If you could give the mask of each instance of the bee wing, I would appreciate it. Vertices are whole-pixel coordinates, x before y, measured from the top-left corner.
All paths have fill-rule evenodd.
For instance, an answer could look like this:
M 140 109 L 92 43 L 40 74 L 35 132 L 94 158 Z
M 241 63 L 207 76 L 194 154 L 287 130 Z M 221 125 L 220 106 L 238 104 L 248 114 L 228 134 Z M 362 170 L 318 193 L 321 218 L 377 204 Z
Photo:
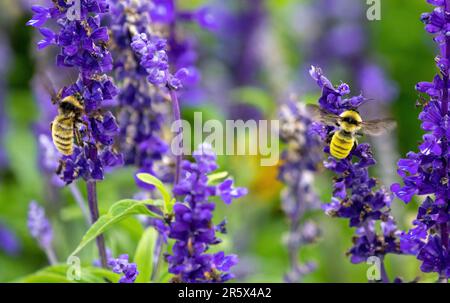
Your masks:
M 383 134 L 394 129 L 395 128 L 397 124 L 395 120 L 391 119 L 379 119 L 375 120 L 367 121 L 362 122 L 363 126 L 362 131 L 366 134 L 374 136 L 378 136 Z
M 57 103 L 56 102 L 58 99 L 57 93 L 54 85 L 52 81 L 49 76 L 45 73 L 41 73 L 40 75 L 39 73 L 39 82 L 45 90 L 51 97 L 53 103 Z
M 339 122 L 340 118 L 339 116 L 330 113 L 324 110 L 317 105 L 313 104 L 307 104 L 306 106 L 307 112 L 311 115 L 313 120 L 316 120 L 328 125 L 335 125 Z

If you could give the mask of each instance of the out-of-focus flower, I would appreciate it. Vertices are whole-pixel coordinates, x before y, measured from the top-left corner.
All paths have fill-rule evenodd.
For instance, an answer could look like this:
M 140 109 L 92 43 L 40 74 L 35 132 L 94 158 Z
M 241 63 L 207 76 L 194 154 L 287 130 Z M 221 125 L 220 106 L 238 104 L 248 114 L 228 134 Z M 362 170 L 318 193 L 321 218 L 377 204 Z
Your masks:
M 282 206 L 290 224 L 290 228 L 286 240 L 289 254 L 290 264 L 289 272 L 285 275 L 285 280 L 292 283 L 301 281 L 304 275 L 308 274 L 314 268 L 313 263 L 301 264 L 298 259 L 299 249 L 303 246 L 314 242 L 318 237 L 320 232 L 317 226 L 311 221 L 304 222 L 306 213 L 310 210 L 320 208 L 320 202 L 313 189 L 314 173 L 316 173 L 322 159 L 320 151 L 321 145 L 320 139 L 312 133 L 310 128 L 312 121 L 308 116 L 304 105 L 291 100 L 281 107 L 280 116 L 281 129 L 280 136 L 287 147 L 282 156 L 283 163 L 280 168 L 279 173 L 279 178 L 286 186 L 282 193 Z
M 29 206 L 28 217 L 28 227 L 29 231 L 33 238 L 35 238 L 41 248 L 46 249 L 51 247 L 53 239 L 53 231 L 52 226 L 47 218 L 45 214 L 45 210 L 36 202 L 32 201 Z
M 4 251 L 6 253 L 10 255 L 15 255 L 19 253 L 21 249 L 21 245 L 18 238 L 16 236 L 11 230 L 7 228 L 4 224 L 0 223 L 0 251 Z

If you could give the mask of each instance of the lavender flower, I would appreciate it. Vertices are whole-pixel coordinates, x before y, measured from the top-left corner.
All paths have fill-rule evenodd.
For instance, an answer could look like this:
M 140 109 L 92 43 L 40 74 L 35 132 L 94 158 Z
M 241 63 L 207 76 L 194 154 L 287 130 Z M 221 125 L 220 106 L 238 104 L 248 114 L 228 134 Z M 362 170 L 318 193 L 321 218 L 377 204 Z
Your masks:
M 170 169 L 172 160 L 168 155 L 168 145 L 163 139 L 162 129 L 168 109 L 167 105 L 162 95 L 158 93 L 155 87 L 146 80 L 147 73 L 139 64 L 139 60 L 135 55 L 131 47 L 132 37 L 140 33 L 151 33 L 152 31 L 149 13 L 151 9 L 151 2 L 143 1 L 123 1 L 111 0 L 111 26 L 112 38 L 117 47 L 113 53 L 115 59 L 114 70 L 120 90 L 118 97 L 119 105 L 118 119 L 120 127 L 120 148 L 124 155 L 125 165 L 137 165 L 139 172 L 153 174 L 165 182 L 172 182 L 174 172 Z M 153 189 L 153 188 L 137 180 L 137 184 L 144 189 Z
M 450 25 L 450 2 L 446 0 L 430 0 L 427 2 L 435 6 L 434 12 L 422 14 L 421 19 L 425 24 L 426 31 L 434 36 L 434 41 L 439 45 L 440 53 L 435 59 L 440 74 L 436 75 L 432 82 L 421 82 L 417 84 L 416 89 L 419 93 L 424 94 L 429 101 L 424 106 L 419 118 L 422 122 L 422 129 L 427 132 L 423 137 L 423 143 L 420 144 L 418 152 L 409 152 L 406 158 L 398 161 L 398 172 L 405 185 L 393 184 L 391 188 L 400 199 L 407 203 L 416 195 L 422 195 L 427 196 L 419 208 L 417 217 L 413 223 L 416 227 L 402 235 L 401 244 L 410 253 L 416 255 L 418 259 L 422 261 L 421 270 L 425 272 L 438 272 L 441 281 L 447 281 L 450 276 L 449 227 L 450 220 L 448 195 L 449 171 L 449 135 L 448 116 L 449 96 L 448 92 L 449 81 L 450 39 L 447 32 Z
M 328 215 L 348 219 L 351 227 L 357 227 L 357 234 L 354 239 L 354 245 L 348 252 L 353 263 L 360 263 L 372 256 L 376 256 L 383 260 L 384 256 L 389 253 L 400 254 L 399 234 L 396 228 L 395 222 L 390 213 L 390 206 L 393 196 L 382 187 L 377 189 L 377 180 L 369 175 L 369 167 L 376 165 L 369 144 L 359 144 L 350 153 L 347 158 L 340 160 L 330 157 L 324 163 L 325 167 L 337 174 L 333 181 L 333 194 L 332 203 L 325 205 L 324 209 Z M 319 105 L 326 111 L 337 114 L 349 109 L 355 110 L 366 100 L 362 96 L 343 98 L 351 92 L 348 85 L 344 83 L 335 88 L 318 67 L 312 67 L 310 71 L 312 77 L 322 89 L 322 95 L 319 100 Z M 332 126 L 327 126 L 317 123 L 312 128 L 324 141 L 336 128 Z M 381 222 L 382 234 L 377 233 L 375 226 L 377 221 Z M 329 154 L 329 145 L 323 150 Z M 388 279 L 384 274 L 383 281 L 387 283 Z
M 47 218 L 44 210 L 39 204 L 34 201 L 32 201 L 29 206 L 28 217 L 28 228 L 31 235 L 37 241 L 39 245 L 46 253 L 51 264 L 57 263 L 56 257 L 53 250 L 52 246 L 53 236 L 53 229 L 51 224 Z
M 112 270 L 114 272 L 118 274 L 123 274 L 123 275 L 119 281 L 119 283 L 134 283 L 139 273 L 137 269 L 137 265 L 135 263 L 131 263 L 129 262 L 129 258 L 127 254 L 122 254 L 124 255 L 120 255 L 117 259 L 111 258 L 108 261 L 108 265 Z
M 200 78 L 199 73 L 195 67 L 196 55 L 193 44 L 187 35 L 179 35 L 177 23 L 181 21 L 196 21 L 186 17 L 194 12 L 187 12 L 178 13 L 174 0 L 157 1 L 127 0 L 126 1 L 110 0 L 112 17 L 110 21 L 113 40 L 116 46 L 114 53 L 115 60 L 114 69 L 117 81 L 121 90 L 118 97 L 119 104 L 120 144 L 127 165 L 136 165 L 140 173 L 149 173 L 168 183 L 174 181 L 173 160 L 169 153 L 169 149 L 162 132 L 162 128 L 167 121 L 166 117 L 169 112 L 167 98 L 175 96 L 174 94 L 167 94 L 167 90 L 179 90 L 182 85 L 186 87 L 177 94 L 187 94 L 194 89 Z M 137 180 L 138 185 L 144 189 L 152 189 L 152 187 Z M 169 71 L 178 70 L 174 75 Z M 180 110 L 174 108 L 174 114 Z
M 301 264 L 298 259 L 299 250 L 303 246 L 314 242 L 318 236 L 320 231 L 316 225 L 311 221 L 303 222 L 305 214 L 310 210 L 319 208 L 320 202 L 312 187 L 314 178 L 314 173 L 316 173 L 321 160 L 320 151 L 321 144 L 318 138 L 310 133 L 310 128 L 312 123 L 303 104 L 297 103 L 290 101 L 282 106 L 280 114 L 281 131 L 280 133 L 281 139 L 286 143 L 287 148 L 282 155 L 283 164 L 280 168 L 279 175 L 279 179 L 287 185 L 282 194 L 282 207 L 288 218 L 290 225 L 290 229 L 287 236 L 287 245 L 291 267 L 285 278 L 286 282 L 292 283 L 301 281 L 304 276 L 314 269 L 314 264 L 310 263 L 305 264 Z
M 5 224 L 0 223 L 0 251 L 3 251 L 9 255 L 15 256 L 14 255 L 18 254 L 21 249 L 21 245 L 18 239 L 14 233 L 4 225 Z
M 104 176 L 104 170 L 109 167 L 113 167 L 122 164 L 122 157 L 113 150 L 114 137 L 118 134 L 118 126 L 113 115 L 109 112 L 103 110 L 103 103 L 109 101 L 118 93 L 112 81 L 105 73 L 112 69 L 112 58 L 107 46 L 109 40 L 107 28 L 100 26 L 101 16 L 109 11 L 106 0 L 80 0 L 80 18 L 74 18 L 68 14 L 73 10 L 70 3 L 62 2 L 54 2 L 52 7 L 33 6 L 34 15 L 27 24 L 38 28 L 43 38 L 38 44 L 38 48 L 42 49 L 53 44 L 61 49 L 56 61 L 58 67 L 73 67 L 78 69 L 79 75 L 77 82 L 62 89 L 61 94 L 62 98 L 72 95 L 78 96 L 82 101 L 84 106 L 84 113 L 81 118 L 85 126 L 81 131 L 83 138 L 83 146 L 76 146 L 71 156 L 64 156 L 60 159 L 62 164 L 61 177 L 68 184 L 81 177 L 87 180 L 102 180 Z M 50 20 L 54 21 L 59 25 L 56 31 L 42 26 Z
M 177 92 L 186 84 L 199 77 L 195 77 L 196 71 L 194 68 L 186 67 L 179 68 L 173 64 L 169 64 L 169 45 L 172 50 L 179 50 L 173 53 L 173 57 L 182 56 L 186 53 L 187 49 L 181 48 L 176 36 L 176 22 L 170 15 L 175 12 L 175 2 L 172 0 L 158 2 L 164 10 L 164 18 L 157 18 L 162 16 L 156 16 L 156 20 L 166 25 L 169 31 L 169 36 L 167 39 L 159 35 L 155 34 L 152 28 L 140 32 L 136 27 L 132 33 L 133 36 L 131 46 L 137 58 L 139 58 L 139 66 L 145 73 L 148 81 L 158 90 L 163 90 L 167 97 L 166 98 L 171 100 L 172 104 L 173 120 L 177 122 L 181 120 L 181 110 Z M 180 154 L 175 157 L 175 174 L 174 183 L 177 184 L 180 178 L 182 155 Z M 187 64 L 192 62 L 192 56 L 186 56 L 191 60 L 179 60 L 178 63 L 183 62 Z M 176 136 L 180 135 L 181 130 L 179 130 Z M 173 74 L 172 70 L 176 70 Z
M 184 161 L 182 165 L 182 177 L 179 183 L 173 189 L 174 194 L 179 197 L 183 197 L 183 201 L 174 204 L 174 219 L 170 226 L 168 234 L 170 238 L 176 240 L 171 253 L 167 258 L 169 265 L 169 272 L 175 275 L 172 281 L 181 282 L 224 282 L 234 277 L 229 271 L 231 267 L 238 263 L 237 255 L 225 255 L 222 251 L 212 254 L 207 252 L 210 246 L 218 244 L 222 241 L 217 237 L 216 232 L 224 232 L 224 222 L 215 227 L 212 221 L 215 204 L 209 201 L 212 197 L 217 197 L 230 204 L 232 199 L 236 199 L 246 194 L 247 190 L 243 188 L 236 188 L 232 186 L 233 181 L 228 179 L 218 185 L 208 184 L 208 175 L 217 169 L 216 156 L 209 145 L 203 144 L 193 155 L 195 162 Z
M 149 37 L 146 33 L 141 33 L 133 37 L 133 41 L 131 44 L 132 49 L 140 56 L 140 66 L 144 68 L 147 73 L 147 78 L 150 83 L 156 86 L 167 86 L 171 89 L 177 90 L 182 87 L 181 79 L 187 76 L 188 72 L 186 69 L 181 69 L 177 71 L 175 75 L 172 75 L 169 70 L 168 56 L 166 51 L 167 47 L 167 40 L 157 37 Z

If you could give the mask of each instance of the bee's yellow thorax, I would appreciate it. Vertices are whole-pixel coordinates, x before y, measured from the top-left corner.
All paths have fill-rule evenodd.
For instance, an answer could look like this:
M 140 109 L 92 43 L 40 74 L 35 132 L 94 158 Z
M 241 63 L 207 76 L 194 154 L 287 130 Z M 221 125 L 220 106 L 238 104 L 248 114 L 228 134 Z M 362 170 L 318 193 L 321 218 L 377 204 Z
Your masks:
M 66 102 L 71 104 L 77 108 L 82 109 L 83 109 L 83 106 L 80 101 L 75 95 L 70 95 L 72 96 L 68 96 L 62 100 L 62 102 Z
M 362 119 L 358 112 L 357 112 L 353 110 L 348 110 L 341 113 L 340 117 L 340 121 L 339 123 L 341 128 L 346 131 L 352 133 L 359 131 L 361 128 Z

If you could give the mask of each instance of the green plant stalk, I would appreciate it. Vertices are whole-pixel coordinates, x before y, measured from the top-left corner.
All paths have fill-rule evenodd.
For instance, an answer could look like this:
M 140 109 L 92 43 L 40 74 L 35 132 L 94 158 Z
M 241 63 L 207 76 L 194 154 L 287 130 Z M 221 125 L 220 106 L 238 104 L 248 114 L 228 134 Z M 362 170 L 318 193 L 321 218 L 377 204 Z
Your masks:
M 91 217 L 91 223 L 94 224 L 98 220 L 99 216 L 98 202 L 97 199 L 96 181 L 90 180 L 87 183 L 88 201 Z M 105 243 L 104 236 L 100 234 L 96 239 L 97 246 L 99 253 L 101 264 L 103 268 L 107 268 L 107 259 Z

